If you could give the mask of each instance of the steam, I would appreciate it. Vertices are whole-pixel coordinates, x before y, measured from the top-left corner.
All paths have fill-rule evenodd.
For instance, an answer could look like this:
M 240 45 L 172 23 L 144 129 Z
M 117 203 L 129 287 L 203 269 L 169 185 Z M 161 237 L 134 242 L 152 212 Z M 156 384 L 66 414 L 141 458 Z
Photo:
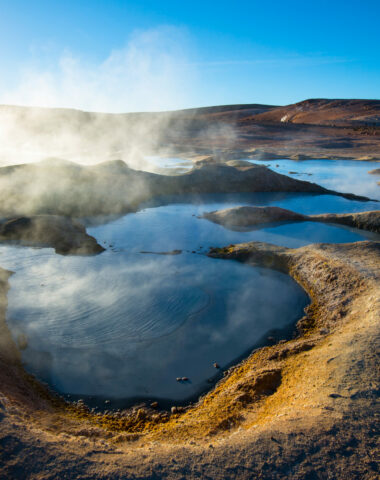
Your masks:
M 14 88 L 0 95 L 0 103 L 29 106 L 57 108 L 58 107 L 73 108 L 90 111 L 109 112 L 161 111 L 181 108 L 189 102 L 196 75 L 194 64 L 190 65 L 190 48 L 184 31 L 178 28 L 167 26 L 143 32 L 134 32 L 124 48 L 111 51 L 107 57 L 98 63 L 90 63 L 67 51 L 48 69 L 40 70 L 35 64 L 24 68 L 19 82 Z
M 67 51 L 48 69 L 41 70 L 34 65 L 24 68 L 19 83 L 0 95 L 0 133 L 0 166 L 33 162 L 52 157 L 64 159 L 87 165 L 109 160 L 121 159 L 135 169 L 153 169 L 147 156 L 160 154 L 168 157 L 188 147 L 180 140 L 191 132 L 191 139 L 199 137 L 201 144 L 211 145 L 217 136 L 225 138 L 227 142 L 234 141 L 234 129 L 223 125 L 213 126 L 209 131 L 201 121 L 194 127 L 194 111 L 170 114 L 170 110 L 195 103 L 193 96 L 197 89 L 197 65 L 192 60 L 191 48 L 185 32 L 175 27 L 161 27 L 154 30 L 134 33 L 124 48 L 110 52 L 106 58 L 98 63 L 90 63 Z M 163 113 L 133 113 L 121 114 L 117 112 L 142 112 L 146 111 Z M 82 110 L 71 110 L 66 107 L 74 108 Z M 194 147 L 189 147 L 191 154 Z

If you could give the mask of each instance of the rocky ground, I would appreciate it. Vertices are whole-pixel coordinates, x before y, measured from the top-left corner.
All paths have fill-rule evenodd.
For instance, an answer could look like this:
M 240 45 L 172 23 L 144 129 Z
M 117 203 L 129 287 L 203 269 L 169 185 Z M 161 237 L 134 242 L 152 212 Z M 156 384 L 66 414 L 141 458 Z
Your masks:
M 371 231 L 376 233 L 380 233 L 380 211 L 378 210 L 376 211 L 362 212 L 358 213 L 338 214 L 328 214 L 312 215 L 307 218 L 314 221 L 328 223 L 333 223 L 340 224 L 360 229 Z
M 380 264 L 380 242 L 361 242 L 340 245 L 318 244 L 292 250 L 266 244 L 252 243 L 211 250 L 210 256 L 261 265 L 287 272 L 309 293 L 311 300 L 305 316 L 298 323 L 296 336 L 290 341 L 273 340 L 273 345 L 255 351 L 243 362 L 226 373 L 225 378 L 196 404 L 186 409 L 174 408 L 170 414 L 156 408 L 140 407 L 116 414 L 94 415 L 81 404 L 72 406 L 55 397 L 23 371 L 17 349 L 11 339 L 5 323 L 6 292 L 9 273 L 1 271 L 1 324 L 0 389 L 0 478 L 100 478 L 104 479 L 213 478 L 362 479 L 378 479 L 378 416 L 377 399 L 379 391 L 378 366 L 380 302 L 379 296 Z

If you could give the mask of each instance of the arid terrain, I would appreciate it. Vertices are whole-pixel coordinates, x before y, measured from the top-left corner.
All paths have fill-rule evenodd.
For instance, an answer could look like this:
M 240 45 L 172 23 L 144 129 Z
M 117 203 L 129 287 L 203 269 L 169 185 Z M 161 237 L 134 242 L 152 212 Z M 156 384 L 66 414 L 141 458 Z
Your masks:
M 311 298 L 304 317 L 298 320 L 291 339 L 268 338 L 267 345 L 252 352 L 240 363 L 222 372 L 219 381 L 196 402 L 184 407 L 173 404 L 169 411 L 154 402 L 116 411 L 110 409 L 98 414 L 82 401 L 68 402 L 24 370 L 21 355 L 26 339 L 12 337 L 5 318 L 12 273 L 0 267 L 0 479 L 168 479 L 203 478 L 315 480 L 330 479 L 373 480 L 379 476 L 379 385 L 378 360 L 380 333 L 380 242 L 363 241 L 354 243 L 336 244 L 319 243 L 291 249 L 266 243 L 252 242 L 210 249 L 208 257 L 274 269 L 291 276 Z M 50 246 L 60 255 L 97 255 L 104 250 L 80 223 L 83 217 L 109 214 L 122 215 L 138 210 L 142 203 L 162 195 L 249 192 L 288 192 L 326 195 L 365 202 L 367 198 L 333 191 L 318 185 L 279 174 L 262 165 L 247 164 L 240 159 L 305 158 L 380 159 L 380 100 L 310 100 L 285 107 L 254 105 L 227 106 L 158 114 L 97 114 L 78 111 L 0 107 L 0 123 L 9 125 L 7 145 L 0 152 L 3 166 L 0 170 L 0 243 L 5 245 Z M 379 211 L 343 214 L 304 215 L 276 207 L 237 207 L 204 215 L 208 219 L 228 227 L 255 226 L 273 222 L 308 221 L 338 224 L 379 232 Z M 193 168 L 181 175 L 157 175 L 138 168 L 138 159 L 153 152 L 180 155 L 195 162 Z M 17 153 L 17 131 L 21 138 L 20 151 L 23 155 L 43 146 L 50 152 L 62 147 L 62 158 L 33 163 L 4 164 L 6 152 Z M 107 161 L 90 166 L 89 146 Z M 86 166 L 73 163 L 75 149 L 83 149 Z M 66 148 L 67 139 L 79 141 L 72 150 Z M 106 136 L 111 130 L 115 133 L 110 144 Z M 147 138 L 146 152 L 139 150 Z
M 237 158 L 267 159 L 282 158 L 301 159 L 312 158 L 330 158 L 380 160 L 380 100 L 340 100 L 312 99 L 283 107 L 263 105 L 231 105 L 157 113 L 113 114 L 94 113 L 67 109 L 49 109 L 7 106 L 0 106 L 1 143 L 0 150 L 0 163 L 22 163 L 23 158 L 40 159 L 42 151 L 46 156 L 55 155 L 70 160 L 92 163 L 106 160 L 122 159 L 132 167 L 144 164 L 144 155 L 154 154 L 177 155 L 195 160 L 211 154 L 222 161 Z

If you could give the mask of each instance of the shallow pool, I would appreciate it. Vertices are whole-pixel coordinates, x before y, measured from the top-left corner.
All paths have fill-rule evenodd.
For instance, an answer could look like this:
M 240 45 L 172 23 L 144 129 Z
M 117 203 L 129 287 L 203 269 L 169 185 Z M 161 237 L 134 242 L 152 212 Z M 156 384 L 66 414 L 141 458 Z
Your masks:
M 12 255 L 16 274 L 10 279 L 9 305 L 7 319 L 15 340 L 22 334 L 27 336 L 28 346 L 23 352 L 23 360 L 28 370 L 47 382 L 60 392 L 84 396 L 98 396 L 116 401 L 117 405 L 126 404 L 137 398 L 156 398 L 182 401 L 204 391 L 217 372 L 212 363 L 217 362 L 224 368 L 254 346 L 263 342 L 272 330 L 277 330 L 278 338 L 285 334 L 278 331 L 289 327 L 301 314 L 308 298 L 297 284 L 284 274 L 268 270 L 187 253 L 175 256 L 149 255 L 109 251 L 99 256 L 88 258 L 62 257 L 45 250 L 14 249 L 2 255 Z M 176 377 L 189 377 L 187 382 L 177 382 Z

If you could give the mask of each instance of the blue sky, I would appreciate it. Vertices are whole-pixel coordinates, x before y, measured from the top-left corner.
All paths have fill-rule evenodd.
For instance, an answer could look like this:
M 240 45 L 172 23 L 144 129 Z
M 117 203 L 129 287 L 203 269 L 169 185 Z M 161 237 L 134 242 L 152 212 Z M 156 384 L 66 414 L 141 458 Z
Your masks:
M 115 111 L 170 109 L 219 104 L 246 103 L 286 104 L 313 97 L 344 98 L 380 98 L 380 1 L 301 0 L 270 1 L 146 1 L 98 0 L 86 1 L 0 0 L 0 103 L 35 104 Z

